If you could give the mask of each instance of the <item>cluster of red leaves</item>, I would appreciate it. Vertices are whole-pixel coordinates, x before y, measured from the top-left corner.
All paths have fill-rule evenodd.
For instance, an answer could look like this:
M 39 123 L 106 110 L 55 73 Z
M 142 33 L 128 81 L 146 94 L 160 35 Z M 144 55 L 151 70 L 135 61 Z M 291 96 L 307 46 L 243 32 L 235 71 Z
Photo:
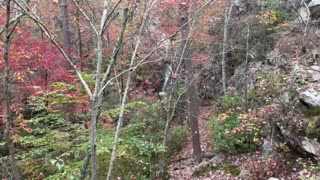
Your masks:
M 281 118 L 282 112 L 282 107 L 278 104 L 272 104 L 265 106 L 259 110 L 257 114 L 259 118 L 263 119 L 267 121 L 267 120 L 271 120 L 273 121 L 279 119 L 280 116 Z
M 55 82 L 60 82 L 71 83 L 75 81 L 74 77 L 70 74 L 67 63 L 65 61 L 60 55 L 59 50 L 47 40 L 44 39 L 40 40 L 33 38 L 32 33 L 32 28 L 27 26 L 20 27 L 17 27 L 13 36 L 10 46 L 9 60 L 10 70 L 10 91 L 13 97 L 11 100 L 12 101 L 11 110 L 13 112 L 17 112 L 24 107 L 27 98 L 33 96 L 42 95 L 50 90 L 50 85 Z M 0 56 L 0 71 L 4 71 L 3 56 Z M 4 46 L 0 46 L 0 54 L 4 54 Z M 3 106 L 1 106 L 0 111 L 3 111 Z

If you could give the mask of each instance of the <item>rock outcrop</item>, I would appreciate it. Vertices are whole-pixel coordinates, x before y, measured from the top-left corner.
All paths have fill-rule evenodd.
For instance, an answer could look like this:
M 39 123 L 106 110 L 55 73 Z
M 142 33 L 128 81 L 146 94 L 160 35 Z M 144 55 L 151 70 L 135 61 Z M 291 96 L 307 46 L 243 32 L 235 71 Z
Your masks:
M 320 92 L 317 91 L 313 89 L 309 89 L 305 91 L 304 91 L 299 94 L 299 98 L 302 102 L 311 107 L 320 107 Z

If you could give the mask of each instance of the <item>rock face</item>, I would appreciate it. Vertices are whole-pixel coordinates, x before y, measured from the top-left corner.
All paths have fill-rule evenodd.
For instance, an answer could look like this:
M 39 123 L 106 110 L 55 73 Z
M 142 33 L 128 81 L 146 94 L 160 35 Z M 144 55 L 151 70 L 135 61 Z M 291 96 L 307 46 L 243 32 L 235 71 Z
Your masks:
M 314 65 L 310 67 L 297 64 L 296 63 L 293 67 L 292 73 L 291 74 L 297 78 L 295 79 L 299 79 L 304 81 L 315 82 L 319 82 L 320 80 L 320 66 L 316 65 Z
M 313 7 L 319 5 L 320 5 L 320 0 L 311 0 L 311 3 L 310 1 L 308 5 L 309 7 Z
M 310 139 L 306 137 L 302 137 L 298 136 L 291 132 L 291 130 L 287 129 L 286 129 L 283 127 L 278 126 L 278 127 L 280 130 L 283 137 L 288 144 L 292 148 L 297 152 L 302 154 L 307 157 L 309 157 L 315 160 L 319 160 L 320 158 L 320 144 L 316 140 Z
M 298 11 L 300 18 L 305 22 L 307 21 L 309 17 L 312 19 L 318 19 L 320 16 L 319 9 L 320 11 L 320 0 L 304 0 L 308 7 L 304 6 L 304 5 L 301 0 L 297 1 L 293 1 L 294 7 L 300 7 Z
M 299 94 L 299 99 L 303 102 L 309 106 L 314 107 L 320 107 L 320 93 L 316 91 L 313 89 L 309 89 L 305 91 L 304 91 Z
M 320 144 L 316 141 L 310 139 L 304 138 L 306 139 L 302 140 L 302 148 L 306 151 L 310 153 L 315 155 L 316 157 L 320 157 Z
M 234 75 L 228 80 L 229 87 L 233 87 L 237 89 L 237 90 L 244 91 L 246 81 L 245 80 L 245 75 L 247 75 L 247 86 L 248 90 L 253 90 L 255 85 L 254 83 L 256 79 L 254 75 L 256 72 L 258 68 L 256 67 L 250 67 L 247 71 L 244 64 L 241 65 L 235 69 Z M 251 64 L 248 66 L 258 66 L 255 64 Z

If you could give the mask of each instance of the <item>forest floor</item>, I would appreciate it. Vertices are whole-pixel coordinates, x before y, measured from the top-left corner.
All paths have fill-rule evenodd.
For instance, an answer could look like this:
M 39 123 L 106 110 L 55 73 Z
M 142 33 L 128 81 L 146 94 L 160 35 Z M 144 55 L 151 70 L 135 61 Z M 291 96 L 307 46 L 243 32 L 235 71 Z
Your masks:
M 193 175 L 194 170 L 192 169 L 197 165 L 193 158 L 192 138 L 190 134 L 185 144 L 186 144 L 180 152 L 172 157 L 169 167 L 170 179 L 175 180 L 189 180 L 193 179 L 200 180 L 220 180 L 218 179 L 224 180 L 228 179 L 230 180 L 239 178 L 232 176 L 232 175 L 219 170 L 215 171 L 210 171 L 204 174 L 200 178 Z M 198 110 L 198 118 L 199 128 L 200 134 L 201 148 L 203 154 L 212 154 L 212 149 L 211 151 L 213 139 L 210 133 L 207 128 L 207 124 L 214 114 L 213 107 L 211 106 L 200 106 Z M 209 160 L 204 158 L 203 161 Z
M 237 180 L 246 179 L 251 180 L 256 179 L 260 179 L 259 177 L 265 177 L 266 175 L 261 173 L 264 171 L 269 168 L 268 165 L 261 166 L 257 166 L 257 163 L 261 162 L 262 153 L 261 149 L 257 151 L 230 156 L 224 157 L 221 167 L 214 169 L 208 169 L 199 176 L 194 176 L 194 169 L 198 164 L 194 160 L 192 155 L 193 151 L 192 144 L 192 138 L 190 134 L 184 146 L 180 152 L 172 156 L 168 169 L 169 169 L 170 177 L 171 180 Z M 207 127 L 208 121 L 213 117 L 215 112 L 213 111 L 214 107 L 210 106 L 200 106 L 198 110 L 198 117 L 200 136 L 202 154 L 209 155 L 212 159 L 213 154 L 212 147 L 213 139 Z M 298 172 L 288 172 L 287 169 L 277 168 L 273 170 L 272 175 L 268 177 L 272 177 L 274 175 L 279 175 L 285 179 L 300 179 Z M 232 169 L 238 171 L 236 175 L 231 173 Z M 208 161 L 208 158 L 203 158 L 202 161 Z M 270 170 L 272 171 L 272 167 Z M 282 160 L 283 159 L 279 157 Z
M 192 144 L 192 138 L 190 134 L 185 144 L 186 144 L 180 152 L 174 155 L 171 159 L 169 167 L 170 179 L 173 180 L 192 180 L 190 179 L 199 180 L 233 180 L 242 179 L 238 176 L 235 176 L 231 174 L 224 170 L 216 169 L 218 170 L 210 170 L 204 173 L 197 177 L 193 175 L 194 169 L 197 165 L 192 156 L 193 151 Z M 213 139 L 207 127 L 207 124 L 214 114 L 214 107 L 210 106 L 200 106 L 198 110 L 198 117 L 200 136 L 202 154 L 212 156 L 212 145 Z M 249 163 L 253 157 L 258 158 L 260 153 L 258 152 L 254 152 L 252 153 L 247 153 L 240 156 L 231 157 L 227 157 L 224 161 L 228 161 L 231 166 L 236 167 L 240 171 L 247 168 L 253 163 Z M 202 161 L 206 161 L 210 159 L 203 158 Z
M 201 179 L 208 179 L 208 178 L 193 177 L 193 169 L 196 165 L 196 164 L 193 159 L 192 154 L 193 150 L 192 149 L 192 140 L 191 133 L 187 140 L 186 144 L 180 152 L 172 157 L 171 160 L 169 167 L 170 179 L 178 180 Z M 213 111 L 212 112 L 213 107 L 211 106 L 201 106 L 198 110 L 198 117 L 200 136 L 201 145 L 201 149 L 203 154 L 206 154 L 211 152 L 211 148 L 212 138 L 209 132 L 208 133 L 207 124 L 210 119 L 211 119 Z M 211 176 L 212 174 L 210 176 L 209 180 L 210 179 L 220 179 L 215 176 Z

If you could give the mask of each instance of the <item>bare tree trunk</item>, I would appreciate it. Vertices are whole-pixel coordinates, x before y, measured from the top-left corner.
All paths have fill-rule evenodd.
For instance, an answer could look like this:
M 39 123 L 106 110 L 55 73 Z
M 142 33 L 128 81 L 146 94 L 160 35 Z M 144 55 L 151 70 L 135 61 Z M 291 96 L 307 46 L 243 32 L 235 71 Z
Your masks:
M 67 0 L 61 0 L 60 4 L 61 12 L 62 28 L 62 37 L 64 45 L 64 48 L 68 50 L 68 53 L 70 53 L 70 38 L 69 21 L 67 5 Z
M 97 146 L 96 142 L 97 124 L 99 107 L 98 106 L 98 98 L 96 97 L 93 98 L 95 99 L 91 101 L 91 130 L 90 134 L 91 150 L 91 180 L 96 180 L 97 178 L 97 157 L 96 150 Z
M 245 68 L 245 75 L 244 73 L 245 79 L 244 95 L 245 103 L 245 109 L 247 113 L 248 111 L 248 72 L 249 50 L 249 45 L 250 29 L 250 25 L 248 24 L 247 26 L 248 30 L 247 28 L 246 44 L 246 51 Z
M 8 145 L 9 151 L 9 156 L 10 166 L 12 173 L 13 179 L 19 179 L 21 178 L 18 167 L 17 167 L 15 159 L 15 150 L 13 142 L 11 138 L 11 127 L 13 123 L 13 118 L 11 115 L 10 107 L 11 103 L 10 97 L 9 86 L 9 79 L 10 71 L 9 62 L 10 42 L 10 38 L 17 24 L 16 24 L 10 32 L 9 28 L 10 22 L 11 5 L 10 4 L 11 0 L 6 1 L 6 21 L 4 30 L 5 34 L 5 43 L 4 58 L 5 70 L 3 79 L 4 83 L 4 87 L 5 107 L 5 114 L 6 124 L 4 132 L 4 136 L 7 147 Z
M 230 20 L 233 6 L 233 2 L 232 1 L 228 8 L 225 9 L 225 15 L 224 24 L 223 31 L 224 29 L 223 36 L 222 53 L 221 65 L 222 71 L 222 77 L 223 89 L 225 95 L 227 92 L 226 74 L 226 57 L 225 59 L 226 52 L 228 48 L 228 43 L 227 45 L 228 38 L 229 22 Z
M 128 76 L 124 93 L 120 109 L 120 113 L 116 131 L 113 144 L 113 148 L 110 160 L 109 168 L 108 169 L 107 180 L 112 180 L 112 173 L 114 166 L 117 154 L 117 150 L 119 137 L 120 136 L 123 123 L 124 119 L 125 106 L 129 91 L 131 80 L 131 79 L 133 72 L 131 69 L 128 74 Z M 150 11 L 156 0 L 153 0 L 147 8 L 148 8 L 144 15 L 137 39 L 134 51 L 133 52 L 130 62 L 130 69 L 133 68 L 136 58 L 137 53 L 140 46 L 142 33 L 147 19 L 149 15 Z M 128 8 L 128 1 L 126 1 L 127 6 Z
M 181 46 L 183 50 L 182 58 L 184 62 L 186 72 L 187 76 L 187 82 L 191 84 L 189 86 L 188 84 L 187 93 L 187 99 L 188 119 L 191 127 L 192 133 L 193 153 L 194 159 L 198 162 L 202 161 L 201 160 L 201 155 L 200 136 L 199 131 L 198 120 L 196 114 L 197 114 L 196 97 L 195 81 L 193 75 L 193 66 L 191 58 L 191 54 L 190 41 L 188 41 L 188 37 L 190 32 L 190 28 L 188 23 L 181 29 L 182 40 L 183 39 Z M 182 4 L 181 3 L 179 9 L 180 16 L 180 20 L 179 20 L 181 25 L 187 23 L 189 20 L 188 15 L 189 17 L 188 10 L 188 5 Z
M 84 64 L 83 55 L 82 37 L 81 33 L 80 22 L 80 11 L 81 10 L 77 9 L 76 14 L 77 30 L 78 42 L 79 58 L 80 56 L 79 62 L 80 60 L 80 70 L 83 71 Z M 80 6 L 81 4 L 81 0 L 77 0 L 78 5 Z

